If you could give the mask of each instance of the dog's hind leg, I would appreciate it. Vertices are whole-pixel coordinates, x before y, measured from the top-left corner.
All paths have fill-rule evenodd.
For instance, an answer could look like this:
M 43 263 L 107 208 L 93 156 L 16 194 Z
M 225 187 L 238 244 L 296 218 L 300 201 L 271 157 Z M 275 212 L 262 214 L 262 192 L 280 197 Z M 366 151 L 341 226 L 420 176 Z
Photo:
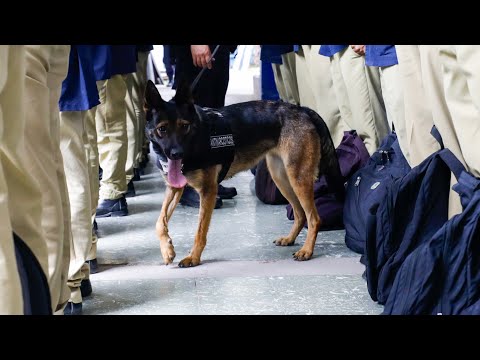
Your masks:
M 183 192 L 183 188 L 174 188 L 167 185 L 164 199 L 161 211 L 158 219 L 156 225 L 156 229 L 157 235 L 160 241 L 160 247 L 162 255 L 165 265 L 172 263 L 175 257 L 175 253 L 173 244 L 171 239 L 168 233 L 168 222 L 172 215 L 175 208 L 176 207 Z
M 306 218 L 305 213 L 289 181 L 282 159 L 276 155 L 268 154 L 266 158 L 267 165 L 269 169 L 271 177 L 284 197 L 289 201 L 293 208 L 294 214 L 294 223 L 289 234 L 285 236 L 273 241 L 278 246 L 289 246 L 294 245 L 296 239 L 305 224 Z
M 196 189 L 200 196 L 200 207 L 198 228 L 195 237 L 194 244 L 189 255 L 179 262 L 179 267 L 190 267 L 199 265 L 202 252 L 206 246 L 207 238 L 206 238 L 216 200 L 218 186 L 217 182 L 218 170 L 216 167 L 212 167 L 201 171 L 198 175 L 191 179 L 189 178 L 189 184 Z

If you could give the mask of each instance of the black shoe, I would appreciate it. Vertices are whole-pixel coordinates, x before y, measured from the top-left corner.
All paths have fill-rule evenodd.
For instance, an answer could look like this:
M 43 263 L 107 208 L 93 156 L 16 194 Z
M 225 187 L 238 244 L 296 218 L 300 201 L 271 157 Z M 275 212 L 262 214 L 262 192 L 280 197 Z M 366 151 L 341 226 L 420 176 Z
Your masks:
M 200 207 L 200 199 L 199 195 L 192 187 L 188 186 L 186 186 L 180 200 L 180 204 L 191 207 L 198 208 Z M 215 205 L 215 209 L 221 208 L 223 206 L 223 202 L 221 198 L 217 196 Z
M 131 197 L 135 197 L 136 195 L 135 186 L 134 188 L 133 178 L 128 184 L 127 189 L 127 193 L 126 191 L 125 196 L 126 198 Z
M 90 266 L 90 272 L 91 274 L 95 274 L 99 272 L 98 264 L 97 259 L 93 259 L 91 260 L 87 260 L 87 264 L 88 262 Z
M 99 168 L 99 181 L 101 181 L 103 176 L 103 170 L 100 166 Z
M 237 191 L 236 191 L 235 187 L 225 187 L 221 185 L 218 185 L 218 196 L 222 199 L 231 199 L 237 195 Z
M 96 216 L 100 218 L 105 217 L 111 217 L 109 216 L 115 217 L 124 216 L 128 215 L 128 209 L 126 200 L 124 195 L 121 198 L 113 200 L 105 199 L 101 201 L 97 208 L 96 212 Z
M 80 291 L 81 291 L 82 298 L 84 298 L 90 296 L 92 293 L 92 288 L 91 284 L 90 279 L 85 279 L 81 281 Z
M 140 181 L 141 179 L 141 172 L 140 168 L 134 168 L 134 175 L 132 179 L 134 181 Z
M 78 303 L 68 302 L 64 310 L 64 315 L 82 315 L 82 303 Z

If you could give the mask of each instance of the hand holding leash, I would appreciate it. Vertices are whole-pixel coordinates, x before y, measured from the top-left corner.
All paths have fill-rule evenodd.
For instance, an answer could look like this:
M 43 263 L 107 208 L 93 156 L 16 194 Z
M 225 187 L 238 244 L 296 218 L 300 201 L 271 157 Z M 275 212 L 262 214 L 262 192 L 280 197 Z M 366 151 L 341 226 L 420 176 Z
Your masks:
M 203 47 L 205 46 L 208 50 L 208 54 L 210 54 L 209 46 L 207 45 L 191 45 L 192 56 L 193 60 L 195 66 L 197 66 L 199 59 L 203 59 L 203 55 L 198 55 L 201 51 L 202 51 L 202 54 L 206 54 L 203 51 L 205 50 Z M 220 46 L 221 45 L 217 45 L 211 55 L 209 55 L 206 65 L 210 65 L 207 67 L 211 70 L 212 66 L 211 62 L 216 60 L 214 57 L 218 50 Z M 192 92 L 201 77 L 206 69 L 208 68 L 204 65 L 202 69 L 193 82 L 190 88 Z M 195 53 L 198 54 L 194 56 L 194 48 L 195 48 Z M 201 47 L 203 48 L 201 49 L 195 47 Z

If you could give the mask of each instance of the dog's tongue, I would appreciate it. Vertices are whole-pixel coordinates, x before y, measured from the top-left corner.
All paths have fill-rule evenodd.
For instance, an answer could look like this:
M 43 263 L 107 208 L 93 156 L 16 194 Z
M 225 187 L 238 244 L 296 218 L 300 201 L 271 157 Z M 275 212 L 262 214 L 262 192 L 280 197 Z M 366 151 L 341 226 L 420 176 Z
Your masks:
M 167 176 L 169 184 L 173 187 L 178 188 L 182 188 L 187 184 L 187 180 L 183 174 L 181 172 L 182 160 L 174 160 L 168 159 L 168 174 Z

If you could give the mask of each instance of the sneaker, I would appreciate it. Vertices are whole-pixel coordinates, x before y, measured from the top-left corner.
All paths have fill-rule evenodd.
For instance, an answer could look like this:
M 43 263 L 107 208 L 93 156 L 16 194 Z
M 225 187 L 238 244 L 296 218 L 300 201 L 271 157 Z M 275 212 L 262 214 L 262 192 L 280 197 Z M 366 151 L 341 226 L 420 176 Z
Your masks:
M 96 217 L 102 218 L 103 217 L 115 217 L 124 216 L 128 215 L 128 209 L 126 200 L 124 195 L 121 198 L 113 200 L 107 199 L 102 199 L 96 210 Z
M 235 187 L 225 187 L 221 185 L 218 185 L 218 196 L 222 199 L 231 199 L 237 195 L 237 192 Z
M 131 197 L 135 197 L 136 195 L 135 187 L 134 186 L 133 179 L 128 183 L 127 188 L 127 193 L 126 191 L 125 196 L 126 198 Z
M 200 199 L 199 195 L 192 187 L 188 186 L 186 186 L 180 200 L 180 204 L 191 207 L 198 208 L 200 207 Z M 221 198 L 217 196 L 215 205 L 215 209 L 221 208 L 223 206 L 223 202 Z

